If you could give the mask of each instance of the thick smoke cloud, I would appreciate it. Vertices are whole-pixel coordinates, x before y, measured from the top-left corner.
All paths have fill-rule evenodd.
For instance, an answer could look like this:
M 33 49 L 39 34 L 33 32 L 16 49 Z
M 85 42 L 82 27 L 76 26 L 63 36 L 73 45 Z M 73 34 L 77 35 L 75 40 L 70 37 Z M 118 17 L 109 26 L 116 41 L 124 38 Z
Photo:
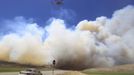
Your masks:
M 5 25 L 10 27 L 6 27 L 4 31 L 1 31 L 1 33 L 5 31 L 6 29 L 11 28 L 11 31 L 8 31 L 8 33 L 2 34 L 0 38 L 0 60 L 3 61 L 14 62 L 24 64 L 39 65 L 39 66 L 43 65 L 47 65 L 51 64 L 52 60 L 56 60 L 56 65 L 58 68 L 69 69 L 80 69 L 94 67 L 108 67 L 116 65 L 125 64 L 129 64 L 134 63 L 134 39 L 133 41 L 134 35 L 134 6 L 130 5 L 122 9 L 115 11 L 111 19 L 108 18 L 103 16 L 98 18 L 94 21 L 82 20 L 84 21 L 79 22 L 75 29 L 76 30 L 73 30 L 66 28 L 64 21 L 60 19 L 53 19 L 51 23 L 45 27 L 39 27 L 36 23 L 30 22 L 21 17 L 15 18 L 15 20 L 6 22 Z

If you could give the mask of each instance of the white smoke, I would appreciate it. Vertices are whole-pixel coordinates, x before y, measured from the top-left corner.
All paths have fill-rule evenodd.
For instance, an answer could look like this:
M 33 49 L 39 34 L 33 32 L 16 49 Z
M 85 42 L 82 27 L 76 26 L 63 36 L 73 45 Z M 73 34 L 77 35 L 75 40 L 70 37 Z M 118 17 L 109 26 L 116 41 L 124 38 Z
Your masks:
M 108 18 L 103 16 L 96 19 L 96 21 L 89 21 L 85 20 L 80 22 L 76 27 L 75 30 L 67 29 L 63 20 L 57 19 L 53 19 L 53 20 L 49 26 L 48 24 L 45 28 L 41 27 L 35 23 L 28 22 L 23 18 L 12 21 L 5 23 L 12 27 L 14 26 L 16 28 L 12 28 L 13 31 L 1 36 L 0 43 L 0 60 L 2 61 L 15 62 L 23 64 L 42 65 L 46 65 L 51 64 L 52 60 L 56 60 L 56 65 L 58 68 L 71 69 L 79 69 L 93 67 L 108 67 L 116 65 L 134 63 L 134 48 L 133 46 L 134 42 L 133 37 L 134 39 L 134 6 L 130 5 L 122 9 L 115 11 L 112 18 L 108 20 Z

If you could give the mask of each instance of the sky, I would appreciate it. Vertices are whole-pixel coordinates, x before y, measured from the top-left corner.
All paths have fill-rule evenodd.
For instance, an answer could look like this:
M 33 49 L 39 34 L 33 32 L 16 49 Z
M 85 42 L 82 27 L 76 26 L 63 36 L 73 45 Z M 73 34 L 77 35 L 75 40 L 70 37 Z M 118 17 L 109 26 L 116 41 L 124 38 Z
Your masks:
M 95 20 L 97 16 L 98 17 L 101 16 L 105 16 L 110 18 L 111 17 L 113 12 L 116 10 L 120 9 L 128 5 L 134 5 L 134 0 L 64 0 L 64 4 L 62 6 L 58 7 L 51 3 L 54 0 L 0 0 L 0 20 L 8 19 L 12 19 L 18 16 L 22 16 L 27 19 L 32 18 L 40 25 L 44 25 L 51 17 L 61 18 L 64 19 L 71 27 L 71 25 L 75 25 L 80 21 L 85 19 L 90 20 Z M 63 16 L 59 17 L 60 15 L 58 14 L 63 14 L 61 15 Z

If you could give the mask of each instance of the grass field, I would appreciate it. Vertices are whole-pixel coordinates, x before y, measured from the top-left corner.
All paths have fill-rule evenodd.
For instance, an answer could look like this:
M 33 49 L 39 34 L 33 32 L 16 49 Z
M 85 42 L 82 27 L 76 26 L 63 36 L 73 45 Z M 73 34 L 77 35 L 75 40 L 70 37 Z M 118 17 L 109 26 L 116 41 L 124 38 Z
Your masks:
M 19 72 L 26 69 L 26 67 L 21 68 L 23 67 L 0 67 L 0 72 Z M 46 71 L 51 70 L 50 68 L 37 68 L 42 71 Z
M 20 68 L 16 67 L 18 68 L 14 67 L 0 67 L 0 72 L 18 72 L 22 70 L 24 70 L 24 68 Z
M 79 72 L 79 73 L 77 73 L 77 75 L 84 75 L 85 74 L 85 75 L 134 75 L 134 72 L 98 72 L 98 71 L 90 71 L 90 70 L 84 70 L 84 71 L 81 71 L 81 73 Z M 14 68 L 13 67 L 6 67 L 6 68 L 0 67 L 0 72 L 18 72 L 25 69 L 25 68 L 19 68 L 17 67 L 17 68 L 16 67 Z M 76 75 L 75 71 L 74 71 L 74 74 L 73 71 L 70 73 L 61 74 L 61 75 Z M 81 74 L 82 72 L 83 74 Z M 79 74 L 80 73 L 80 74 Z
M 69 71 L 59 75 L 134 75 L 134 64 L 131 65 L 128 65 L 118 66 L 110 68 L 96 68 L 88 69 L 81 71 L 70 71 L 66 70 L 64 71 Z M 0 65 L 0 72 L 18 72 L 27 68 L 28 67 L 10 67 L 12 66 L 8 67 L 1 67 Z M 51 68 L 37 68 L 40 70 L 45 72 L 46 71 L 51 71 Z
M 82 72 L 88 75 L 134 75 L 134 73 L 124 72 Z
M 88 75 L 134 75 L 134 64 L 130 64 L 126 65 L 122 65 L 108 68 L 97 68 L 87 69 L 83 71 L 82 72 Z
M 76 71 L 68 71 L 70 72 L 66 72 L 62 74 L 57 74 L 60 75 L 134 75 L 134 73 L 124 72 L 99 72 L 95 71 L 97 72 L 85 71 L 87 72 L 83 71 L 82 72 Z

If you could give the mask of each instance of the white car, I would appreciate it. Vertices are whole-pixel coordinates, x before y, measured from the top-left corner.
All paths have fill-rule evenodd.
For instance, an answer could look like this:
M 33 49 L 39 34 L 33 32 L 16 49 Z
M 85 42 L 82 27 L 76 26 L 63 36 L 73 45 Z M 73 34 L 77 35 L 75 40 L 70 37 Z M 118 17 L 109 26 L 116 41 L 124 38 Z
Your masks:
M 23 71 L 20 71 L 19 75 L 42 75 L 42 73 L 38 70 L 34 68 L 29 68 Z

